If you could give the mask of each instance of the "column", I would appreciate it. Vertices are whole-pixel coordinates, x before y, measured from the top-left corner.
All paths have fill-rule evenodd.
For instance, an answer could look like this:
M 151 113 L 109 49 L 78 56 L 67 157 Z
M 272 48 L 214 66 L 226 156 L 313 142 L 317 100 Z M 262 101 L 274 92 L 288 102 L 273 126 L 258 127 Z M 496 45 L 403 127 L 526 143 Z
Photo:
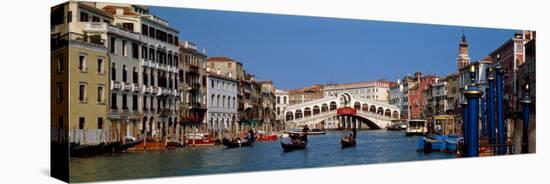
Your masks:
M 498 136 L 497 140 L 498 146 L 497 151 L 498 155 L 502 155 L 506 153 L 505 142 L 504 120 L 503 107 L 504 107 L 503 100 L 503 77 L 504 71 L 503 67 L 499 64 L 498 63 L 496 67 L 495 65 L 496 79 L 496 91 L 497 99 L 496 97 L 497 103 L 497 130 Z

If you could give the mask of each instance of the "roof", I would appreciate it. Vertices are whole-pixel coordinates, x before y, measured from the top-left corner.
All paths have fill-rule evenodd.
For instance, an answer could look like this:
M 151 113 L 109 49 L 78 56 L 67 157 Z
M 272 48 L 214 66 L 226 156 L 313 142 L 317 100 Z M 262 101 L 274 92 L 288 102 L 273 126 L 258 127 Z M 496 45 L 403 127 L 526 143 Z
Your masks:
M 113 15 L 116 15 L 116 9 L 121 8 L 123 9 L 123 15 L 128 16 L 138 16 L 140 15 L 136 13 L 132 11 L 131 11 L 129 7 L 121 6 L 108 5 L 108 6 L 103 7 L 103 10 Z
M 219 56 L 217 57 L 210 57 L 206 60 L 208 61 L 217 62 L 217 61 L 222 62 L 233 61 L 237 61 L 233 59 L 228 57 L 223 56 Z

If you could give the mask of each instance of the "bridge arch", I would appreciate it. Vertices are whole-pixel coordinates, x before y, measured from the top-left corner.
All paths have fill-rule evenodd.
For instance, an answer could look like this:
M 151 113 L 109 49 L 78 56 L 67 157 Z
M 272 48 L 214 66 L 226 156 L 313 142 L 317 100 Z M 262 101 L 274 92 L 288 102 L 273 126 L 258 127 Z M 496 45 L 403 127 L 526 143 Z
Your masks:
M 367 112 L 369 111 L 369 107 L 367 103 L 363 103 L 365 104 L 362 104 L 362 106 L 361 110 Z
M 384 109 L 382 107 L 378 107 L 377 112 L 377 114 L 379 114 L 383 115 L 384 113 Z
M 336 110 L 337 106 L 336 102 L 335 101 L 331 101 L 330 104 L 330 109 L 329 110 L 331 111 Z
M 294 116 L 293 112 L 289 111 L 287 112 L 286 113 L 286 121 L 289 121 L 294 120 Z
M 371 105 L 369 109 L 369 112 L 376 113 L 376 106 L 375 105 Z
M 354 109 L 361 110 L 361 103 L 357 101 L 354 103 Z
M 303 117 L 302 110 L 301 109 L 297 109 L 295 112 L 295 119 L 299 119 Z
M 304 110 L 304 117 L 310 117 L 312 115 L 312 111 L 310 107 L 306 107 Z
M 312 114 L 315 115 L 319 114 L 320 113 L 320 109 L 318 105 L 314 105 L 313 108 Z
M 329 109 L 328 105 L 325 103 L 323 103 L 321 107 L 321 112 L 324 113 L 322 112 L 327 112 Z
M 386 116 L 391 117 L 391 110 L 389 109 L 385 109 L 384 114 Z
M 399 114 L 398 111 L 393 111 L 392 116 L 394 118 L 399 118 Z

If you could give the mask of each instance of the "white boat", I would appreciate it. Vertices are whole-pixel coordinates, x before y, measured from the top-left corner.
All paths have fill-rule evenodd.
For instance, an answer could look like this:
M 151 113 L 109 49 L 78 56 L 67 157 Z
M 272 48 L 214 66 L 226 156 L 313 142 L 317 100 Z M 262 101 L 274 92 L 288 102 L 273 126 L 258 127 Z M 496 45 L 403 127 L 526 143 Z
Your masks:
M 407 121 L 405 132 L 407 136 L 419 135 L 423 135 L 427 132 L 427 128 L 426 124 L 427 122 L 426 120 L 416 119 L 412 119 Z

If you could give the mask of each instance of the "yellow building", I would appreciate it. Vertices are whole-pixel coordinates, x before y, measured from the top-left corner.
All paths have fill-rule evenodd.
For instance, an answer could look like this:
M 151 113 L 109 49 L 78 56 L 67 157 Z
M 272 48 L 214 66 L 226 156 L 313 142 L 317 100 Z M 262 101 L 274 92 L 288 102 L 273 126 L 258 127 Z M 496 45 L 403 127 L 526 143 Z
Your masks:
M 51 18 L 52 22 L 51 33 L 51 114 L 52 140 L 66 141 L 83 144 L 95 144 L 105 141 L 109 141 L 109 123 L 107 118 L 108 104 L 107 96 L 109 88 L 109 60 L 106 47 L 106 32 L 107 26 L 113 19 L 112 15 L 83 2 L 75 2 L 71 1 L 52 8 Z

